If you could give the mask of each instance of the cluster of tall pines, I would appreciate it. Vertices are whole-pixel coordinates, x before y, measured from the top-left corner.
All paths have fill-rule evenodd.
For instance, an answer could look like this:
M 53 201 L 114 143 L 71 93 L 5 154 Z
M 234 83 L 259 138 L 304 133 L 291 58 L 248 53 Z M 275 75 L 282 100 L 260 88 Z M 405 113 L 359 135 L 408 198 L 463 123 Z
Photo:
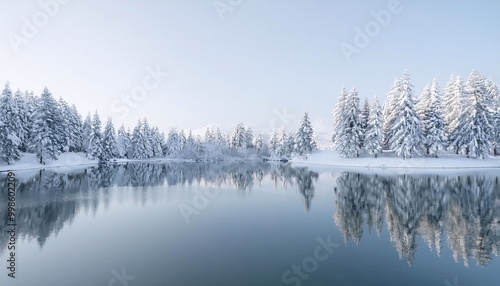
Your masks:
M 386 98 L 385 103 L 381 106 L 376 98 L 370 103 L 366 98 L 362 107 L 360 105 L 360 98 L 355 88 L 348 91 L 342 88 L 334 113 L 334 129 L 333 140 L 335 148 L 341 156 L 346 158 L 359 157 L 365 152 L 376 156 L 386 150 L 395 152 L 396 155 L 404 159 L 419 156 L 437 157 L 440 152 L 446 151 L 464 155 L 470 158 L 484 158 L 490 155 L 497 155 L 500 151 L 500 96 L 496 84 L 474 70 L 466 80 L 452 74 L 443 93 L 435 79 L 425 87 L 421 95 L 416 97 L 408 72 L 405 71 L 401 78 L 395 80 Z
M 313 138 L 313 130 L 307 113 L 304 114 L 297 132 L 293 134 L 283 131 L 280 135 L 274 132 L 269 139 L 264 140 L 262 134 L 254 136 L 251 128 L 239 123 L 231 134 L 223 134 L 219 128 L 207 128 L 204 137 L 180 130 L 171 129 L 166 136 L 158 127 L 151 126 L 146 118 L 139 120 L 133 130 L 120 126 L 116 132 L 111 118 L 108 118 L 103 128 L 99 113 L 89 114 L 83 119 L 74 105 L 70 105 L 63 99 L 56 100 L 46 87 L 39 97 L 30 92 L 17 90 L 13 94 L 8 81 L 0 96 L 0 160 L 10 164 L 20 159 L 23 153 L 35 153 L 42 165 L 47 160 L 57 160 L 61 153 L 70 152 L 84 152 L 89 159 L 97 159 L 101 161 L 108 161 L 114 158 L 143 159 L 164 157 L 197 160 L 222 160 L 229 157 L 258 157 L 267 156 L 277 158 L 287 158 L 294 154 L 304 155 L 317 148 Z

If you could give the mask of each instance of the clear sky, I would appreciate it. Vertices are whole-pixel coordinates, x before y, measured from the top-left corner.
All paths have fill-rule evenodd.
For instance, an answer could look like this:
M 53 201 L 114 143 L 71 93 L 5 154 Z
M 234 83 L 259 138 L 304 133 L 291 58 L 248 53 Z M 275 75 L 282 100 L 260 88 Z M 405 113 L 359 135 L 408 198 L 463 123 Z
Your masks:
M 413 1 L 253 0 L 168 0 L 122 1 L 60 0 L 14 1 L 0 0 L 0 83 L 10 81 L 13 89 L 32 90 L 38 95 L 46 85 L 57 99 L 61 96 L 78 107 L 82 114 L 97 110 L 103 118 L 111 115 L 116 123 L 133 127 L 139 118 L 147 117 L 151 123 L 166 131 L 171 127 L 199 129 L 209 124 L 216 124 L 228 129 L 240 122 L 259 130 L 283 127 L 290 129 L 295 128 L 303 111 L 307 111 L 318 128 L 328 129 L 332 119 L 331 113 L 341 86 L 356 87 L 362 97 L 385 96 L 395 78 L 400 76 L 405 68 L 411 73 L 417 95 L 435 76 L 443 89 L 451 73 L 467 76 L 474 69 L 500 83 L 500 1 Z M 341 45 L 351 47 L 349 56 L 341 49 Z

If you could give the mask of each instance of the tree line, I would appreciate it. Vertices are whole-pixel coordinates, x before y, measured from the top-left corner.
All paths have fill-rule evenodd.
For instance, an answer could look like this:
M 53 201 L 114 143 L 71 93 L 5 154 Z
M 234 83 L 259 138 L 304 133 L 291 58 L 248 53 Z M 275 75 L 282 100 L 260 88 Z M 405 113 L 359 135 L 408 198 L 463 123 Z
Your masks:
M 70 106 L 64 99 L 55 100 L 48 88 L 44 89 L 39 97 L 32 92 L 18 90 L 13 94 L 8 81 L 0 96 L 0 159 L 8 164 L 18 161 L 24 152 L 36 154 L 42 165 L 47 159 L 56 161 L 62 152 L 84 152 L 89 159 L 105 161 L 115 158 L 142 159 L 167 157 L 172 158 L 200 160 L 222 160 L 229 157 L 242 158 L 260 157 L 279 158 L 289 158 L 293 154 L 304 155 L 317 148 L 313 136 L 313 130 L 307 112 L 303 117 L 296 133 L 288 133 L 283 130 L 280 134 L 273 132 L 268 141 L 261 132 L 255 137 L 250 127 L 246 127 L 241 123 L 237 125 L 232 133 L 225 134 L 218 128 L 207 128 L 204 136 L 194 134 L 190 131 L 171 129 L 166 136 L 157 126 L 151 126 L 146 118 L 140 120 L 132 130 L 122 125 L 116 131 L 111 118 L 107 119 L 103 128 L 99 113 L 89 114 L 83 119 L 74 104 Z
M 414 89 L 407 71 L 401 77 L 395 80 L 382 107 L 376 98 L 370 103 L 366 98 L 361 108 L 358 92 L 353 87 L 349 92 L 343 87 L 334 111 L 334 133 L 332 138 L 335 148 L 341 156 L 346 158 L 359 157 L 365 152 L 376 156 L 386 150 L 394 151 L 396 155 L 404 159 L 419 156 L 437 157 L 440 151 L 451 150 L 456 154 L 462 154 L 470 158 L 484 158 L 490 155 L 497 155 L 500 151 L 500 96 L 496 84 L 474 70 L 465 82 L 460 76 L 451 75 L 443 94 L 436 79 L 425 87 L 418 99 L 414 94 Z

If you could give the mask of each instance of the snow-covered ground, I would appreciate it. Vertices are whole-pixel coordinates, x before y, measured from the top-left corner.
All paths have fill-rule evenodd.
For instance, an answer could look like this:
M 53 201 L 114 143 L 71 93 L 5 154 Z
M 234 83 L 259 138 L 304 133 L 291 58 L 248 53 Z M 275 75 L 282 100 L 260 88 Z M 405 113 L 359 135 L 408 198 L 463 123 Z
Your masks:
M 359 169 L 376 171 L 401 172 L 406 173 L 441 172 L 440 170 L 446 170 L 451 171 L 477 169 L 491 169 L 500 168 L 500 157 L 495 157 L 484 159 L 470 159 L 461 155 L 449 154 L 440 155 L 439 158 L 434 158 L 420 157 L 403 160 L 403 159 L 395 156 L 394 153 L 387 153 L 379 154 L 379 158 L 375 158 L 371 155 L 365 155 L 359 158 L 342 158 L 336 151 L 330 150 L 322 150 L 310 154 L 305 157 L 301 156 L 293 158 L 291 161 L 294 165 L 309 165 L 334 167 L 340 169 Z
M 37 169 L 59 167 L 59 168 L 70 167 L 82 166 L 87 165 L 94 165 L 99 162 L 96 160 L 91 160 L 87 159 L 84 153 L 64 153 L 60 155 L 59 159 L 54 161 L 50 160 L 46 160 L 44 165 L 40 164 L 38 159 L 35 154 L 23 153 L 20 160 L 12 164 L 8 165 L 5 163 L 0 163 L 0 172 L 9 170 L 13 171 L 18 170 L 24 170 Z

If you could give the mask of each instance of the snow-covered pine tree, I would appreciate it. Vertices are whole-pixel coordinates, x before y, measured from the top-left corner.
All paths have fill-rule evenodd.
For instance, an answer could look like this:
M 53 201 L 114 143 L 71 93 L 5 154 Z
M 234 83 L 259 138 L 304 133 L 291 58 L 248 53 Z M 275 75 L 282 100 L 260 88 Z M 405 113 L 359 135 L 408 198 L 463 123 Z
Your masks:
M 90 149 L 90 140 L 92 133 L 92 118 L 90 112 L 89 112 L 86 117 L 82 125 L 82 151 L 88 154 Z
M 130 132 L 126 132 L 124 125 L 122 124 L 118 130 L 116 141 L 118 156 L 120 158 L 125 158 L 127 157 L 127 153 L 130 148 L 131 144 Z
M 370 109 L 369 119 L 365 136 L 364 146 L 366 151 L 370 154 L 373 154 L 376 158 L 381 151 L 382 153 L 384 140 L 383 121 L 383 117 L 381 108 L 378 101 L 376 95 Z
M 316 149 L 316 143 L 313 138 L 313 134 L 314 132 L 307 112 L 305 112 L 301 120 L 298 131 L 297 131 L 295 139 L 295 146 L 294 148 L 296 153 L 300 155 L 304 155 L 310 153 Z
M 398 110 L 399 102 L 398 102 L 401 91 L 401 80 L 396 78 L 393 83 L 393 85 L 387 95 L 383 110 L 384 134 L 384 148 L 390 149 L 390 144 L 389 142 L 393 135 L 391 129 L 398 115 Z
M 295 145 L 295 137 L 293 133 L 291 132 L 289 132 L 287 136 L 286 147 L 286 155 L 287 157 L 291 157 L 294 153 Z M 316 148 L 316 144 L 314 144 L 314 148 Z
M 59 145 L 60 140 L 57 136 L 60 134 L 57 129 L 62 127 L 59 125 L 61 121 L 61 116 L 57 104 L 49 90 L 45 87 L 39 99 L 32 117 L 34 122 L 32 130 L 32 144 L 31 149 L 35 151 L 39 159 L 41 164 L 45 164 L 45 159 L 57 160 L 57 159 L 61 152 L 61 149 Z
M 7 82 L 3 91 L 0 97 L 0 111 L 1 109 L 0 118 L 0 159 L 8 164 L 9 164 L 20 159 L 19 147 L 21 146 L 21 141 L 19 137 L 19 131 L 22 127 L 19 118 L 19 110 L 10 88 L 9 82 Z
M 169 157 L 176 158 L 180 157 L 182 148 L 181 147 L 181 141 L 178 133 L 175 129 L 171 129 L 168 134 L 167 137 L 164 150 L 164 154 Z M 195 142 L 191 132 L 190 130 L 190 135 L 187 140 L 187 143 L 188 147 L 194 148 L 194 144 Z M 189 144 L 193 144 L 193 147 L 189 146 Z
M 30 130 L 33 124 L 31 119 L 31 115 L 33 111 L 30 106 L 30 104 L 27 97 L 18 89 L 16 92 L 14 97 L 18 111 L 18 115 L 19 129 L 17 133 L 19 139 L 21 143 L 19 146 L 19 150 L 22 152 L 27 152 L 29 147 L 30 135 Z
M 426 84 L 422 93 L 418 99 L 416 103 L 416 110 L 422 122 L 425 120 L 425 114 L 427 110 L 428 110 L 431 103 L 431 88 L 429 84 Z
M 163 137 L 158 128 L 159 127 L 154 127 L 151 129 L 150 142 L 152 149 L 152 157 L 155 158 L 160 158 L 164 156 L 163 149 L 162 150 L 163 142 Z M 179 144 L 182 151 L 182 144 L 183 146 L 182 139 L 183 136 L 185 141 L 185 139 L 182 129 L 181 132 L 179 136 Z
M 341 115 L 339 128 L 335 140 L 335 148 L 339 153 L 340 156 L 346 158 L 359 157 L 362 146 L 363 130 L 361 127 L 361 112 L 359 105 L 360 100 L 356 89 L 352 88 L 345 102 L 344 114 Z
M 74 152 L 78 152 L 83 151 L 82 148 L 82 138 L 83 136 L 82 131 L 83 133 L 82 126 L 82 119 L 75 105 L 73 104 L 70 108 L 70 119 L 68 123 L 68 128 L 70 128 L 70 138 L 69 151 Z
M 279 143 L 279 138 L 277 133 L 273 131 L 270 136 L 269 143 L 270 152 L 271 156 L 277 156 L 277 154 Z
M 410 77 L 406 70 L 405 71 L 400 82 L 401 83 L 399 95 L 397 99 L 398 104 L 395 111 L 397 115 L 394 120 L 389 132 L 390 140 L 389 139 L 390 148 L 395 151 L 396 155 L 405 159 L 410 158 L 414 155 L 420 155 L 423 145 L 422 123 L 415 109 L 413 90 L 413 85 L 411 84 Z
M 89 140 L 89 147 L 87 156 L 91 159 L 103 159 L 102 156 L 103 152 L 102 143 L 102 133 L 101 120 L 96 110 L 92 118 L 91 131 L 91 132 Z
M 490 107 L 491 107 L 493 131 L 493 155 L 500 155 L 500 94 L 497 86 L 494 81 L 490 79 L 486 79 L 485 83 L 486 85 L 486 89 L 492 101 Z
M 113 120 L 109 117 L 108 117 L 104 130 L 102 138 L 102 152 L 101 159 L 105 161 L 115 158 L 119 156 L 116 140 L 115 131 L 112 121 Z
M 262 133 L 259 133 L 257 137 L 255 139 L 254 145 L 258 153 L 259 152 L 260 152 L 263 146 L 263 144 Z
M 144 159 L 145 158 L 152 158 L 153 156 L 153 147 L 151 144 L 151 129 L 148 122 L 147 118 L 143 118 L 142 125 L 143 143 L 145 155 Z M 180 137 L 179 139 L 179 150 L 180 148 Z
M 60 140 L 61 152 L 68 152 L 70 148 L 69 146 L 70 144 L 70 134 L 71 130 L 69 127 L 70 115 L 71 117 L 70 109 L 66 101 L 61 97 L 60 96 L 58 103 L 58 107 L 60 110 L 62 124 L 63 128 L 59 131 L 60 135 L 59 136 Z
M 458 76 L 452 76 L 449 81 L 446 88 L 444 96 L 445 114 L 445 120 L 447 128 L 447 132 L 449 139 L 449 149 L 453 149 L 456 154 L 460 153 L 459 152 L 460 146 L 458 145 L 461 140 L 460 136 L 461 137 L 459 128 L 462 123 L 461 121 L 465 120 L 468 115 L 465 114 L 466 110 L 465 104 L 466 104 L 465 94 L 464 87 L 464 82 L 462 78 Z
M 206 128 L 205 137 L 205 143 L 207 144 L 211 144 L 215 143 L 215 136 L 214 132 L 211 131 L 209 127 Z
M 242 123 L 239 123 L 234 130 L 231 137 L 230 142 L 231 148 L 237 149 L 239 148 L 246 147 L 246 131 Z
M 344 115 L 344 109 L 345 107 L 348 94 L 347 90 L 343 87 L 342 87 L 336 104 L 334 109 L 332 113 L 334 117 L 333 130 L 332 138 L 332 142 L 336 143 L 335 142 L 336 135 L 341 123 L 341 117 L 343 113 Z
M 473 71 L 467 81 L 465 88 L 465 101 L 463 107 L 463 111 L 459 120 L 459 125 L 455 133 L 452 144 L 459 147 L 459 149 L 469 157 L 474 158 L 484 158 L 489 154 L 492 148 L 493 128 L 491 124 L 492 120 L 489 108 L 491 102 L 485 86 L 485 78 L 476 71 Z
M 437 152 L 446 148 L 448 140 L 446 130 L 446 124 L 443 115 L 443 108 L 438 82 L 434 79 L 429 90 L 429 101 L 423 113 L 424 139 L 425 150 L 427 155 L 433 157 L 437 157 Z
M 364 98 L 363 106 L 361 110 L 360 125 L 362 129 L 363 133 L 363 137 L 361 139 L 362 147 L 364 144 L 364 135 L 365 135 L 368 124 L 370 111 L 370 104 L 367 97 Z
M 245 131 L 245 147 L 248 149 L 250 149 L 254 147 L 253 142 L 253 138 L 254 138 L 252 129 L 250 128 L 252 127 L 248 127 Z

